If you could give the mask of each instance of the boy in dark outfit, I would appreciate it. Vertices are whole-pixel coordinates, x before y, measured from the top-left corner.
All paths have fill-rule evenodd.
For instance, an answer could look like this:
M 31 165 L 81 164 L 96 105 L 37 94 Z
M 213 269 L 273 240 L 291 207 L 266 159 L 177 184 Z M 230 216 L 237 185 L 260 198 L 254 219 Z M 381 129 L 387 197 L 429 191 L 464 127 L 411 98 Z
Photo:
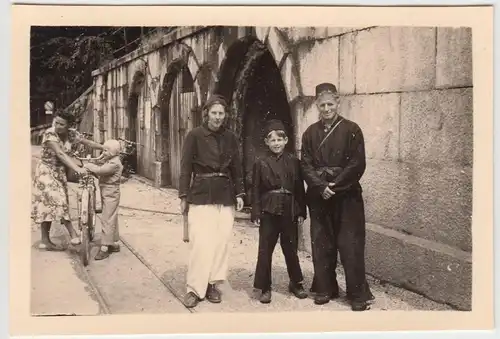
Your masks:
M 280 120 L 270 120 L 266 125 L 265 132 L 265 143 L 270 148 L 265 157 L 256 161 L 253 168 L 252 221 L 259 226 L 259 250 L 254 283 L 254 287 L 263 291 L 259 300 L 263 303 L 271 303 L 271 270 L 273 253 L 279 236 L 281 246 L 285 259 L 290 280 L 289 289 L 297 298 L 303 299 L 308 297 L 302 285 L 303 277 L 298 258 L 298 228 L 303 222 L 306 217 L 305 191 L 303 181 L 300 172 L 300 162 L 294 155 L 283 150 L 288 141 L 284 126 Z

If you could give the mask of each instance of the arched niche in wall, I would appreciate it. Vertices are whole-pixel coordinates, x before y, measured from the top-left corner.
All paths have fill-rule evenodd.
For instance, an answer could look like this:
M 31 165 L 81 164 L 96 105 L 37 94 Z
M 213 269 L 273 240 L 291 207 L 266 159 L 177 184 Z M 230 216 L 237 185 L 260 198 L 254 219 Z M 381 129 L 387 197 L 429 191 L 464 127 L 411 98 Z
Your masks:
M 169 186 L 178 188 L 180 169 L 180 162 L 182 149 L 184 140 L 187 134 L 194 126 L 193 112 L 198 102 L 193 77 L 184 59 L 178 59 L 170 64 L 162 82 L 162 86 L 159 93 L 159 120 L 160 130 L 158 139 L 160 139 L 156 145 L 158 161 L 163 162 L 162 167 L 162 186 Z
M 243 162 L 245 178 L 245 187 L 247 195 L 245 203 L 250 205 L 251 199 L 252 168 L 256 159 L 267 151 L 264 141 L 263 129 L 266 122 L 271 119 L 277 119 L 283 122 L 287 131 L 289 141 L 287 145 L 288 150 L 293 151 L 294 139 L 294 128 L 286 92 L 279 68 L 272 54 L 266 45 L 254 36 L 248 36 L 233 43 L 228 49 L 224 60 L 219 71 L 218 80 L 215 91 L 225 97 L 230 103 L 231 110 L 228 123 L 230 128 L 236 133 L 240 141 L 240 150 L 243 156 Z
M 139 138 L 138 134 L 140 129 L 138 128 L 139 122 L 138 115 L 139 102 L 139 98 L 143 87 L 145 83 L 145 75 L 142 71 L 137 71 L 133 77 L 132 84 L 130 88 L 127 103 L 127 125 L 125 129 L 125 138 L 136 143 Z M 133 169 L 137 172 L 137 156 L 132 164 Z M 138 157 L 138 151 L 137 154 Z

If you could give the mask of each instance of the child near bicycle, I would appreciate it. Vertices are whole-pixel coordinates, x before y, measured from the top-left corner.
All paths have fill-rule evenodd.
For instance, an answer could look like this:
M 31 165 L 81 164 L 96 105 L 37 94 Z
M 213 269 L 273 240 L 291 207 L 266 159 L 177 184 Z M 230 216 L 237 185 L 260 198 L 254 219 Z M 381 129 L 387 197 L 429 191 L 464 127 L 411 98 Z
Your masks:
M 103 151 L 101 155 L 99 164 L 88 163 L 83 166 L 98 177 L 101 194 L 102 204 L 102 212 L 101 217 L 102 229 L 101 246 L 99 251 L 95 257 L 95 260 L 99 260 L 106 259 L 111 253 L 120 251 L 119 243 L 118 208 L 120 200 L 120 181 L 123 169 L 123 166 L 120 159 L 120 152 L 121 148 L 120 143 L 116 140 L 107 140 L 103 145 Z

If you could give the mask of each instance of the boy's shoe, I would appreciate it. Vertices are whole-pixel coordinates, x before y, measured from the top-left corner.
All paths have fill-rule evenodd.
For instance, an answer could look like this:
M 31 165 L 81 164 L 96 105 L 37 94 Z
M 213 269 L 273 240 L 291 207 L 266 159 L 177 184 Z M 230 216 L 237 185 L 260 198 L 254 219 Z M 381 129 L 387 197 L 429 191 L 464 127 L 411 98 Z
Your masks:
M 308 297 L 308 295 L 305 291 L 302 284 L 301 283 L 297 284 L 294 284 L 290 282 L 289 287 L 289 292 L 290 292 L 295 295 L 295 297 L 299 298 L 300 299 L 304 299 Z
M 197 306 L 200 300 L 193 292 L 190 292 L 186 294 L 184 298 L 184 303 L 185 307 L 189 308 L 193 308 Z
M 263 291 L 262 292 L 262 293 L 259 300 L 260 300 L 261 303 L 266 304 L 267 304 L 271 302 L 272 294 L 270 288 L 269 290 Z
M 369 304 L 365 301 L 354 301 L 351 303 L 351 307 L 352 311 L 364 311 L 369 309 Z
M 216 303 L 220 303 L 221 301 L 221 294 L 214 284 L 208 284 L 206 294 L 206 298 L 209 302 Z

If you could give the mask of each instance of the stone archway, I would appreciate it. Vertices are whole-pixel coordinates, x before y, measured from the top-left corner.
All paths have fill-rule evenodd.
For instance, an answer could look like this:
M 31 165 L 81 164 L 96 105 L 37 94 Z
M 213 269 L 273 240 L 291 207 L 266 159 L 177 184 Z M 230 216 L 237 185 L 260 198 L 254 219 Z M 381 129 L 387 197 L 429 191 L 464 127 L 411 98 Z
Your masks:
M 287 149 L 293 152 L 295 143 L 293 122 L 285 88 L 282 80 L 280 71 L 272 54 L 265 44 L 253 36 L 247 36 L 234 43 L 228 49 L 219 74 L 219 81 L 216 87 L 216 92 L 222 95 L 230 101 L 231 111 L 229 115 L 229 126 L 238 135 L 240 142 L 240 150 L 243 156 L 243 163 L 245 178 L 245 189 L 247 194 L 246 205 L 251 204 L 251 192 L 252 168 L 256 159 L 264 154 L 266 147 L 263 140 L 263 128 L 267 120 L 274 119 L 279 119 L 285 124 L 289 138 Z
M 156 148 L 160 154 L 157 154 L 157 159 L 162 162 L 161 168 L 161 181 L 160 186 L 165 186 L 178 188 L 180 171 L 180 162 L 183 143 L 188 131 L 194 127 L 199 118 L 194 116 L 195 108 L 198 103 L 194 80 L 186 62 L 182 58 L 170 64 L 165 75 L 159 95 L 160 131 L 160 146 Z

